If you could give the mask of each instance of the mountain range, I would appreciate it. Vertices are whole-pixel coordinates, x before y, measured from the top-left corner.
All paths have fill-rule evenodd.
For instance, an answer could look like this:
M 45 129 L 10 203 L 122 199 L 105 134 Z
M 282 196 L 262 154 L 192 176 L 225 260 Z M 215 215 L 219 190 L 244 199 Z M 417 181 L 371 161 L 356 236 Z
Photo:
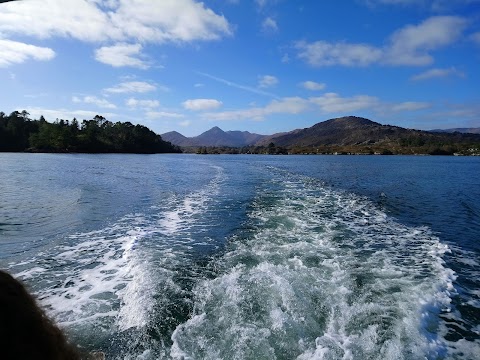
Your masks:
M 195 137 L 186 137 L 175 131 L 160 135 L 163 139 L 181 147 L 230 147 L 263 146 L 273 143 L 277 146 L 288 147 L 341 146 L 376 145 L 383 144 L 387 145 L 395 143 L 422 143 L 435 141 L 453 143 L 469 141 L 480 142 L 480 129 L 454 129 L 425 131 L 402 128 L 397 126 L 383 125 L 365 118 L 353 116 L 346 116 L 320 122 L 308 128 L 294 130 L 289 132 L 270 135 L 261 135 L 244 131 L 224 131 L 217 126 Z
M 431 132 L 444 133 L 452 133 L 456 132 L 461 133 L 469 133 L 480 134 L 480 128 L 453 128 L 451 129 L 439 129 L 431 130 Z
M 255 145 L 264 138 L 267 136 L 256 134 L 246 131 L 224 131 L 218 127 L 214 127 L 196 137 L 187 137 L 175 131 L 169 132 L 161 135 L 162 139 L 176 145 L 184 147 L 209 146 L 218 146 L 239 147 Z

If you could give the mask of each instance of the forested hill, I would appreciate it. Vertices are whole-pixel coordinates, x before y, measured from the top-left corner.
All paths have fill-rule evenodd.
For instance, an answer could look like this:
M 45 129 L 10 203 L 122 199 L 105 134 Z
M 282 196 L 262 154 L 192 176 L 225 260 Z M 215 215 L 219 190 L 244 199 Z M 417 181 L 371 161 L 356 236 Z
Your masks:
M 170 153 L 181 152 L 180 148 L 162 140 L 161 136 L 142 125 L 134 125 L 129 122 L 111 122 L 99 115 L 90 120 L 83 120 L 81 124 L 74 118 L 72 121 L 60 119 L 52 123 L 46 121 L 42 115 L 38 120 L 29 118 L 29 113 L 25 111 L 20 112 L 14 111 L 9 116 L 0 111 L 0 152 L 59 152 L 66 153 L 71 152 L 94 153 Z

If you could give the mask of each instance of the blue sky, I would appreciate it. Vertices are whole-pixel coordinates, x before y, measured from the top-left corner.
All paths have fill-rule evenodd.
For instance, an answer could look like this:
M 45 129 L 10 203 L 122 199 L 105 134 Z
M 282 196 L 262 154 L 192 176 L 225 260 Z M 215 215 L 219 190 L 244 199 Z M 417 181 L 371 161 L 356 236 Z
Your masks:
M 35 119 L 42 115 L 50 122 L 58 118 L 84 120 L 100 114 L 112 121 L 128 121 L 145 125 L 159 134 L 175 130 L 187 136 L 194 136 L 215 126 L 228 130 L 246 130 L 262 134 L 269 134 L 307 127 L 330 118 L 348 115 L 362 116 L 381 123 L 420 129 L 463 127 L 480 127 L 480 0 L 208 0 L 201 2 L 190 0 L 23 0 L 0 4 L 0 110 L 6 113 L 26 109 Z

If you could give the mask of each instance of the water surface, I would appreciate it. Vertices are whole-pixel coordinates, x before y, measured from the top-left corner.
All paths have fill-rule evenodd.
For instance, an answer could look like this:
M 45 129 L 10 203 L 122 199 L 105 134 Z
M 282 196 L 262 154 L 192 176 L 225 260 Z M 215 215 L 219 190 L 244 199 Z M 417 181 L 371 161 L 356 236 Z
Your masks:
M 257 156 L 0 154 L 0 266 L 22 278 L 47 310 L 81 347 L 105 351 L 108 359 L 473 359 L 480 358 L 480 205 L 480 159 L 448 157 L 356 156 Z

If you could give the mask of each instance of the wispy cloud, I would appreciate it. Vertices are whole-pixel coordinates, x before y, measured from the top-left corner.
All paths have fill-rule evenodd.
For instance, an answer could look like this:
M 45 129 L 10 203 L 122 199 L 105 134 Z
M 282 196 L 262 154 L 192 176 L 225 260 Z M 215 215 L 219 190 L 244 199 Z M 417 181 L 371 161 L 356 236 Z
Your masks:
M 213 110 L 218 108 L 222 106 L 222 102 L 218 100 L 214 99 L 191 99 L 184 101 L 182 104 L 185 109 L 193 111 L 200 111 Z
M 101 99 L 94 96 L 87 96 L 81 97 L 73 96 L 71 100 L 75 103 L 79 103 L 92 104 L 98 106 L 96 107 L 111 109 L 115 109 L 116 107 L 117 106 L 112 103 L 111 103 L 105 99 Z
M 115 86 L 108 88 L 104 89 L 105 92 L 110 93 L 142 93 L 149 92 L 157 90 L 157 86 L 153 84 L 147 82 L 137 81 L 132 81 L 128 82 L 123 82 Z
M 159 111 L 150 111 L 146 112 L 146 117 L 149 119 L 154 119 L 169 118 L 173 118 L 173 119 L 177 118 L 182 118 L 185 116 L 182 114 L 173 112 Z
M 274 33 L 278 31 L 279 29 L 276 20 L 271 17 L 268 17 L 264 19 L 261 26 L 264 33 Z
M 382 50 L 370 45 L 362 44 L 338 43 L 331 43 L 323 40 L 310 43 L 303 41 L 297 42 L 295 46 L 298 51 L 299 49 L 298 57 L 311 65 L 316 67 L 337 65 L 346 66 L 366 66 L 376 62 L 379 62 L 382 57 Z
M 95 53 L 95 59 L 100 62 L 115 67 L 133 67 L 143 69 L 147 69 L 151 66 L 147 62 L 141 59 L 142 55 L 141 52 L 142 48 L 142 44 L 135 44 L 119 43 L 112 46 L 106 46 L 96 50 Z
M 246 109 L 237 110 L 212 113 L 206 113 L 203 117 L 210 120 L 226 121 L 229 120 L 241 120 L 246 119 L 259 121 L 263 120 L 268 116 L 274 114 L 298 114 L 307 110 L 309 106 L 308 100 L 297 97 L 292 97 L 272 101 L 264 107 L 254 107 Z
M 298 97 L 288 97 L 272 101 L 266 105 L 262 107 L 255 106 L 250 108 L 219 112 L 210 112 L 202 115 L 205 119 L 221 121 L 238 120 L 248 120 L 261 121 L 272 115 L 287 114 L 299 114 L 307 112 L 319 112 L 325 114 L 347 114 L 360 111 L 380 114 L 416 111 L 431 107 L 430 103 L 409 101 L 397 103 L 390 103 L 381 101 L 378 97 L 367 95 L 357 95 L 349 97 L 344 97 L 336 93 L 327 93 L 320 96 L 306 98 Z
M 443 78 L 451 76 L 464 77 L 465 77 L 465 74 L 454 67 L 450 67 L 452 68 L 436 68 L 430 69 L 426 71 L 411 77 L 411 80 L 415 81 L 426 80 L 436 78 Z
M 435 16 L 429 18 L 417 25 L 409 25 L 402 28 L 393 33 L 388 40 L 387 45 L 380 47 L 368 44 L 359 44 L 343 42 L 334 43 L 321 40 L 310 43 L 303 41 L 297 42 L 295 46 L 298 51 L 298 57 L 315 67 L 338 65 L 345 66 L 366 66 L 374 64 L 383 64 L 397 66 L 422 66 L 431 64 L 434 60 L 431 52 L 442 47 L 450 45 L 460 37 L 467 24 L 467 20 L 457 16 Z
M 314 104 L 318 106 L 321 111 L 327 113 L 350 112 L 367 109 L 371 109 L 376 107 L 380 104 L 380 100 L 377 97 L 365 95 L 358 95 L 351 97 L 342 97 L 336 93 L 327 93 L 322 96 L 310 98 L 310 101 Z
M 0 68 L 9 66 L 15 64 L 20 64 L 24 62 L 29 59 L 45 61 L 51 60 L 55 57 L 55 53 L 52 49 L 45 47 L 41 47 L 15 41 L 3 39 L 0 39 Z
M 207 73 L 199 72 L 197 72 L 198 74 L 208 78 L 216 81 L 225 85 L 246 91 L 256 94 L 260 95 L 274 98 L 278 98 L 276 95 L 253 87 L 243 85 L 224 79 L 211 75 Z
M 414 111 L 416 111 L 429 108 L 433 105 L 427 102 L 419 102 L 407 101 L 409 102 L 404 102 L 388 106 L 387 111 L 392 112 Z
M 470 37 L 471 40 L 477 44 L 480 45 L 480 32 L 475 32 L 477 33 L 473 33 Z
M 125 101 L 126 106 L 133 109 L 139 108 L 146 109 L 152 109 L 160 106 L 160 102 L 157 100 L 141 100 L 133 98 L 130 98 Z
M 301 83 L 298 85 L 302 87 L 305 89 L 313 91 L 318 91 L 322 90 L 326 88 L 326 84 L 324 83 L 320 83 L 312 81 L 306 81 Z
M 272 87 L 278 84 L 279 82 L 278 78 L 274 77 L 276 76 L 268 75 L 264 75 L 259 77 L 258 87 L 263 88 L 267 88 Z
M 42 115 L 49 121 L 53 121 L 56 119 L 67 119 L 69 120 L 74 118 L 83 119 L 93 119 L 99 113 L 93 111 L 80 109 L 74 110 L 62 108 L 58 109 L 51 109 L 35 107 L 25 106 L 21 108 L 26 110 L 30 113 L 33 118 L 38 118 Z M 102 112 L 101 115 L 109 119 L 118 118 L 118 114 L 109 112 Z

